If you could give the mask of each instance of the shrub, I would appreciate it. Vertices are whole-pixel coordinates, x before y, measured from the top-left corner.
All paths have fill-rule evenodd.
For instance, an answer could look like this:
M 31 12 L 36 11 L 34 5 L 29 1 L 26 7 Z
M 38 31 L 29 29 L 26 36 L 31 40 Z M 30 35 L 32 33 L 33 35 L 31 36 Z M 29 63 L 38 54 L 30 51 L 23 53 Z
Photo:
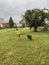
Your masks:
M 1 30 L 1 25 L 0 28 Z
M 7 23 L 5 24 L 4 24 L 3 28 L 9 28 L 9 24 Z
M 45 24 L 43 30 L 43 31 L 47 31 L 48 30 L 48 26 L 49 25 Z

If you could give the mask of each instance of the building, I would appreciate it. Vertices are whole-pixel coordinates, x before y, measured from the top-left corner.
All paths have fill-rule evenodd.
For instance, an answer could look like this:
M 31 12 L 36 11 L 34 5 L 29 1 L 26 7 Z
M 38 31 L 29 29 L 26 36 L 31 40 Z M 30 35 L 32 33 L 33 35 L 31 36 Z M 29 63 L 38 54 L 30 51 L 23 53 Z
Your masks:
M 48 14 L 49 10 L 45 8 L 43 10 L 46 14 L 47 12 Z
M 22 27 L 22 24 L 18 23 L 16 23 L 17 27 L 20 28 Z
M 2 28 L 4 24 L 4 19 L 2 18 L 0 18 L 0 27 Z

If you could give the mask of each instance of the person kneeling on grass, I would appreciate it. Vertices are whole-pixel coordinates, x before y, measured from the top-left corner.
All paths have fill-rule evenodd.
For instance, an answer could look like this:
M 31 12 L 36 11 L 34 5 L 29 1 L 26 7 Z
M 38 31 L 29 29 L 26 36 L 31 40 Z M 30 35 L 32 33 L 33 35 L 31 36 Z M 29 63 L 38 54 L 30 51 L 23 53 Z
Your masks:
M 16 31 L 17 35 L 20 39 L 20 32 L 17 28 Z

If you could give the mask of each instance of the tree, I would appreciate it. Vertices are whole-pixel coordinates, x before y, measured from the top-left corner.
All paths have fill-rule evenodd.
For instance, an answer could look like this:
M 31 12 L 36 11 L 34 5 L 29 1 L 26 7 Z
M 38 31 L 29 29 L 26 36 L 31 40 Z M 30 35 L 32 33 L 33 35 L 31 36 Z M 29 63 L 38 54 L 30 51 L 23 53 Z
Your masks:
M 10 28 L 14 27 L 14 23 L 12 17 L 10 17 L 9 22 L 9 26 Z
M 26 11 L 24 16 L 25 20 L 29 26 L 31 30 L 32 27 L 34 27 L 34 31 L 37 31 L 37 29 L 39 26 L 43 26 L 45 22 L 44 21 L 46 17 L 46 13 L 42 10 L 38 9 L 34 9 L 32 10 L 28 10 Z

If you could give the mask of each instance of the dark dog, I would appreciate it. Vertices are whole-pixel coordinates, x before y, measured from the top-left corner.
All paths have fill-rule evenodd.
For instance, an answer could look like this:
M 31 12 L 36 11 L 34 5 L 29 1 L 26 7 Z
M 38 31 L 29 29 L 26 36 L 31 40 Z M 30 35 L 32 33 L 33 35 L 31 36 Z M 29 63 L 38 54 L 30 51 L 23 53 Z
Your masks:
M 32 36 L 31 35 L 27 35 L 28 39 L 31 40 L 32 40 Z

